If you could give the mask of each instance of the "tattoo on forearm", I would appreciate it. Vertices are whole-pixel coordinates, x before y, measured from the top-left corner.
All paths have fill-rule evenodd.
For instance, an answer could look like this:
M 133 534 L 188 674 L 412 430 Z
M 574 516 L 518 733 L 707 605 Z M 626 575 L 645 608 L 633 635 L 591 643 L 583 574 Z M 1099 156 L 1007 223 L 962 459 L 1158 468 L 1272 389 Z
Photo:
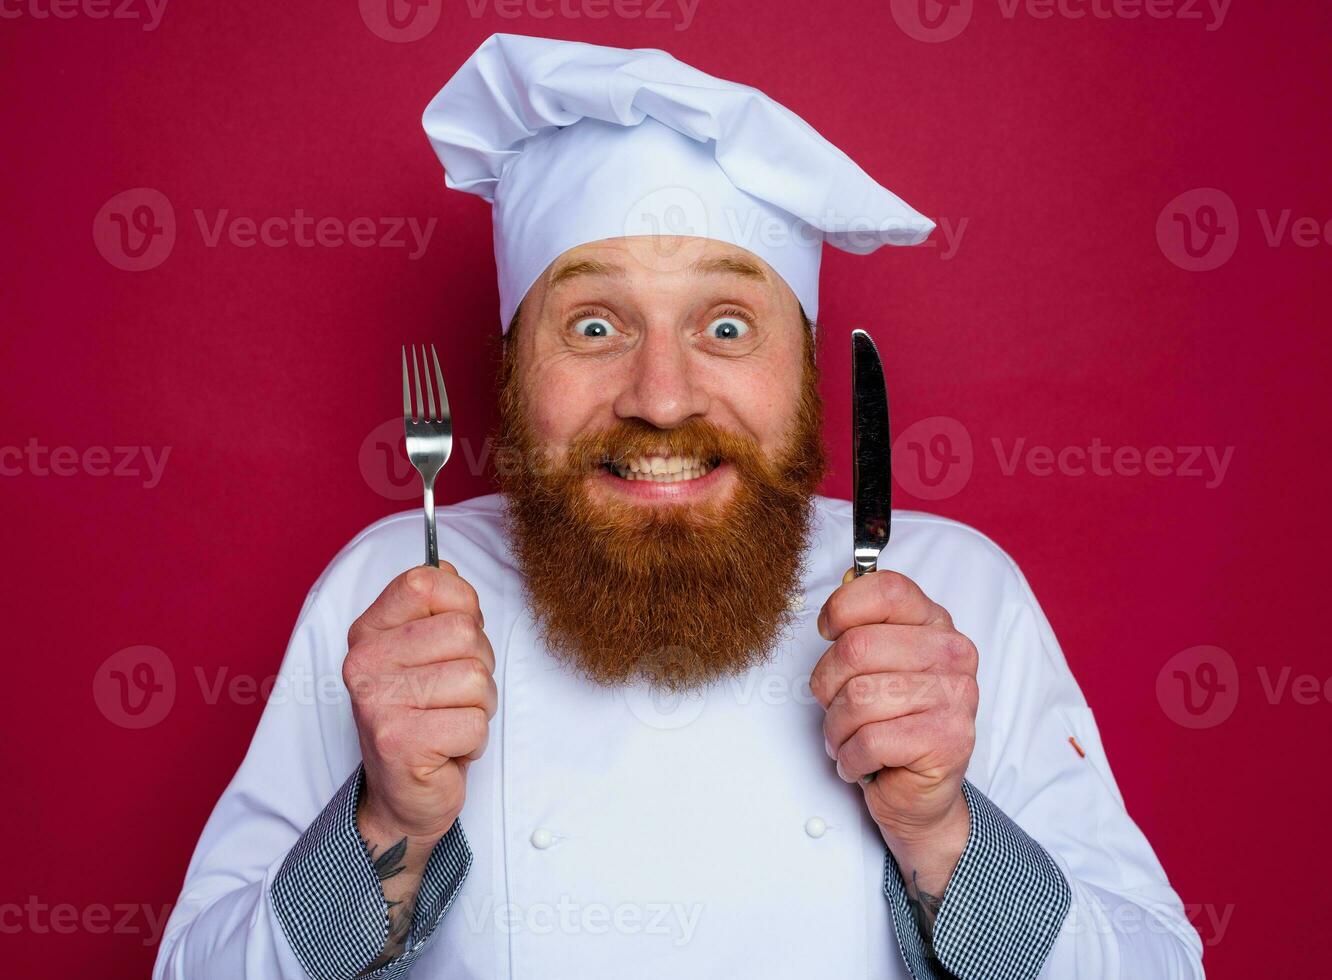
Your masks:
M 403 901 L 389 901 L 389 930 L 384 949 L 380 956 L 366 967 L 359 976 L 367 976 L 401 956 L 405 950 L 410 931 L 415 909 L 415 899 L 408 899 Z
M 387 900 L 388 930 L 386 942 L 381 955 L 364 969 L 359 976 L 367 976 L 402 955 L 405 950 L 415 912 L 415 896 L 399 900 Z M 362 840 L 374 872 L 381 883 L 402 873 L 405 869 L 404 859 L 407 849 L 406 837 L 380 852 L 378 845 L 372 845 Z
M 913 914 L 918 928 L 932 952 L 934 925 L 941 903 L 941 897 L 929 893 L 918 887 L 917 872 L 913 870 L 912 875 L 911 887 L 908 891 L 908 904 Z
M 382 882 L 397 875 L 405 869 L 402 862 L 407 850 L 407 839 L 404 837 L 395 844 L 386 849 L 382 854 L 377 854 L 378 845 L 370 845 L 363 841 L 366 850 L 378 879 Z

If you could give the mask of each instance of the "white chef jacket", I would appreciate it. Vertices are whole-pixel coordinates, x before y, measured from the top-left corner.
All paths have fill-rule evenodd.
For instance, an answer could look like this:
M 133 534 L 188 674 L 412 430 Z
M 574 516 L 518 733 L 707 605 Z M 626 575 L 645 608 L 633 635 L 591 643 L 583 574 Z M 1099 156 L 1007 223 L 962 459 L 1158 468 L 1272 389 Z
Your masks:
M 841 781 L 823 749 L 822 709 L 808 689 L 809 673 L 828 646 L 816 633 L 816 614 L 850 563 L 851 504 L 818 496 L 795 624 L 765 664 L 691 694 L 663 696 L 642 685 L 614 688 L 594 686 L 555 661 L 539 638 L 502 525 L 503 497 L 491 494 L 439 509 L 440 553 L 476 588 L 495 655 L 499 703 L 484 756 L 470 766 L 461 823 L 470 866 L 453 881 L 447 911 L 424 939 L 413 931 L 412 978 L 904 978 L 913 927 L 885 882 L 897 874 L 857 787 Z M 990 540 L 966 525 L 927 514 L 898 511 L 880 566 L 905 573 L 948 612 L 980 652 L 976 745 L 966 776 L 994 816 L 1061 871 L 1069 896 L 1040 977 L 1201 978 L 1201 944 L 1151 847 L 1124 809 L 1092 715 L 1034 596 L 1014 562 Z M 248 753 L 204 829 L 161 944 L 153 978 L 253 980 L 324 975 L 294 950 L 290 918 L 316 902 L 351 905 L 336 882 L 343 858 L 311 857 L 318 823 L 327 827 L 335 795 L 344 808 L 361 759 L 342 671 L 348 628 L 391 579 L 421 560 L 421 512 L 385 517 L 359 534 L 334 558 L 308 595 Z M 969 926 L 953 935 L 970 963 L 1003 938 L 987 932 L 985 905 L 995 895 L 1022 898 L 1021 884 L 995 855 L 977 854 L 986 895 L 945 893 L 939 928 L 951 903 L 971 902 Z M 317 882 L 314 895 L 287 890 L 285 921 L 273 888 L 290 853 Z M 335 916 L 321 938 L 336 948 L 356 922 Z M 363 853 L 344 856 L 366 886 L 368 864 Z M 987 980 L 1004 970 L 957 967 Z M 377 952 L 381 929 L 360 944 Z

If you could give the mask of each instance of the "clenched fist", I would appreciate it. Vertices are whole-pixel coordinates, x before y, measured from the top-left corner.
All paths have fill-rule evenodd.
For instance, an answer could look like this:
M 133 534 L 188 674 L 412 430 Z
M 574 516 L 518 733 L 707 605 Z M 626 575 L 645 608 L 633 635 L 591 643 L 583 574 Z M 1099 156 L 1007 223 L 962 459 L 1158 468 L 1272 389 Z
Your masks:
M 829 598 L 819 615 L 818 630 L 831 644 L 811 674 L 811 690 L 825 710 L 825 746 L 843 780 L 862 780 L 866 804 L 887 843 L 910 875 L 918 870 L 945 883 L 968 835 L 969 817 L 961 786 L 975 743 L 978 653 L 972 642 L 955 628 L 948 611 L 930 599 L 914 581 L 898 573 L 885 570 L 847 579 Z
M 464 805 L 466 765 L 481 755 L 487 742 L 489 721 L 497 707 L 494 654 L 485 633 L 477 593 L 446 561 L 440 567 L 418 566 L 395 578 L 350 629 L 343 678 L 349 691 L 365 768 L 365 787 L 357 815 L 366 840 L 396 840 L 398 835 L 426 845 L 446 834 Z

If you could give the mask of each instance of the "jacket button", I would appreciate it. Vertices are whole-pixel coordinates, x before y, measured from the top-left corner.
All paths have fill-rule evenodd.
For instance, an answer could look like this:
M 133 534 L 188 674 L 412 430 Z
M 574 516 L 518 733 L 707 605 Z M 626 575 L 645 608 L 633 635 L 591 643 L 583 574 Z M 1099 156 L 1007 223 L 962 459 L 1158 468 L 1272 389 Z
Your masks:
M 545 828 L 537 828 L 532 833 L 530 839 L 532 846 L 538 849 L 546 849 L 553 845 L 555 838 L 554 834 L 549 830 Z
M 821 838 L 826 833 L 827 825 L 823 819 L 818 817 L 810 817 L 805 824 L 805 831 L 808 836 L 815 839 Z

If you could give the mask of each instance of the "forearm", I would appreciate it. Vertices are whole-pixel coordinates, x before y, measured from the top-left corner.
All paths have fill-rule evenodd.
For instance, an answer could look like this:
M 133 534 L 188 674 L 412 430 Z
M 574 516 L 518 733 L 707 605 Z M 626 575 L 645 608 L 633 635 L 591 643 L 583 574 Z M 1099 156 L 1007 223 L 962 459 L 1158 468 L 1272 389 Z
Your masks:
M 927 864 L 928 884 L 918 874 L 913 898 L 910 863 L 902 864 L 890 846 L 885 859 L 884 891 L 894 915 L 898 942 L 910 972 L 919 980 L 954 977 L 964 980 L 1031 980 L 1037 975 L 1064 922 L 1069 906 L 1069 886 L 1063 872 L 1043 849 L 970 784 L 962 784 L 969 826 L 965 842 L 935 906 L 927 909 L 920 889 L 932 898 L 939 879 L 938 862 L 949 860 L 943 844 L 903 851 L 904 859 Z M 928 929 L 921 925 L 922 914 L 928 920 Z
M 970 829 L 970 819 L 965 801 L 959 791 L 957 805 L 939 825 L 918 833 L 906 833 L 879 828 L 901 873 L 907 897 L 915 922 L 927 944 L 932 941 L 935 919 L 947 887 L 967 842 Z
M 417 905 L 417 899 L 426 865 L 441 837 L 422 838 L 406 834 L 393 825 L 393 821 L 375 813 L 367 792 L 357 813 L 357 829 L 383 893 L 388 911 L 388 933 L 382 954 L 363 971 L 363 975 L 370 974 L 406 952 Z

